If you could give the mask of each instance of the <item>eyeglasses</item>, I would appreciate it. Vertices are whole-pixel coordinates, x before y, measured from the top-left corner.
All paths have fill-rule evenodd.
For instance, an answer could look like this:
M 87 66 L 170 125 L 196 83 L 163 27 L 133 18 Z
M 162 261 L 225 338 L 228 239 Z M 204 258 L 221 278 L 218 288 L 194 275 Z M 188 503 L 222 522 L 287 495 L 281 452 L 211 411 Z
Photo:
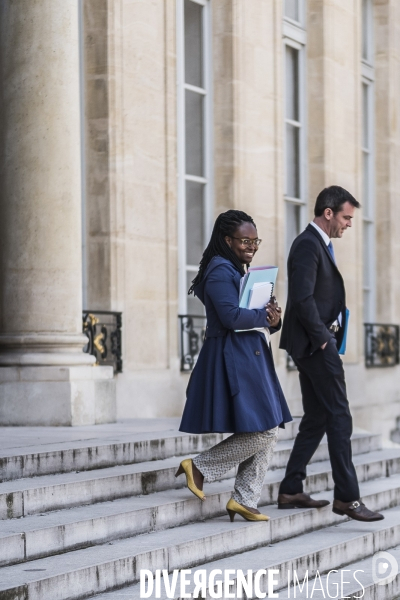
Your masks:
M 240 240 L 242 246 L 250 247 L 254 245 L 258 248 L 262 241 L 262 239 L 257 238 L 253 239 L 245 238 L 238 238 L 234 236 L 229 236 L 232 237 L 234 239 Z

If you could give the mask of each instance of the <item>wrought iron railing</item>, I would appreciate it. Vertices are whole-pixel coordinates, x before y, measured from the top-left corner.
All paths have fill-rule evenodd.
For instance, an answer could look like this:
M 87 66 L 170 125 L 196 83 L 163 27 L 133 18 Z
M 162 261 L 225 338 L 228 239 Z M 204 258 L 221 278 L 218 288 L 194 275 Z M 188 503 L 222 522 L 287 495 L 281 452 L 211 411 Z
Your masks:
M 191 372 L 195 364 L 204 341 L 206 326 L 206 317 L 197 315 L 178 315 L 180 326 L 180 348 L 181 372 Z
M 399 325 L 365 323 L 365 364 L 367 368 L 380 367 L 391 367 L 399 364 Z
M 123 363 L 122 358 L 122 338 L 121 334 L 122 322 L 122 312 L 100 311 L 91 311 L 87 310 L 83 312 L 83 332 L 88 336 L 88 343 L 83 351 L 93 355 L 96 359 L 96 364 L 104 366 L 113 366 L 115 374 L 122 372 Z

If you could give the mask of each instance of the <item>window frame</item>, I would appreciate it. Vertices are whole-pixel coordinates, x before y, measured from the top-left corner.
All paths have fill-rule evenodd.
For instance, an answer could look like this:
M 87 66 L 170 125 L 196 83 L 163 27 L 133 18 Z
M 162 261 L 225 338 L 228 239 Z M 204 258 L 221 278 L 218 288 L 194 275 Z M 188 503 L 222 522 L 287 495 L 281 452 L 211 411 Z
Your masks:
M 212 21 L 211 0 L 187 0 L 203 7 L 202 14 L 203 83 L 205 87 L 199 88 L 185 82 L 185 33 L 184 10 L 185 0 L 176 0 L 177 19 L 177 151 L 178 201 L 177 205 L 178 213 L 178 308 L 179 314 L 187 314 L 188 305 L 187 288 L 187 272 L 193 273 L 194 278 L 199 266 L 187 264 L 186 198 L 186 181 L 200 182 L 204 186 L 203 193 L 204 221 L 203 225 L 204 237 L 204 244 L 211 237 L 214 209 L 213 189 L 214 185 L 213 160 L 213 99 L 212 76 Z M 204 177 L 186 174 L 186 132 L 185 97 L 186 89 L 204 95 L 203 112 L 203 153 Z
M 373 0 L 365 0 L 367 5 L 366 22 L 366 30 L 364 30 L 364 0 L 361 0 L 361 58 L 362 62 L 368 65 L 374 66 L 374 29 L 373 25 L 374 21 L 373 10 L 374 12 L 374 7 Z M 364 56 L 364 41 L 366 46 L 367 51 L 366 56 Z
M 365 0 L 367 12 L 365 21 L 366 29 L 364 27 L 364 1 L 361 2 L 361 128 L 361 172 L 363 213 L 362 217 L 363 225 L 362 231 L 363 243 L 363 278 L 362 282 L 363 302 L 363 312 L 364 322 L 374 322 L 376 318 L 376 231 L 375 212 L 376 204 L 375 181 L 375 80 L 374 57 L 374 5 L 373 0 Z M 364 86 L 367 86 L 367 120 L 364 114 Z M 368 169 L 367 175 L 364 170 L 364 158 L 367 157 Z M 365 277 L 367 266 L 369 270 L 367 282 Z M 365 132 L 367 136 L 367 146 L 364 146 Z M 364 57 L 364 44 L 367 49 L 367 55 Z M 367 122 L 367 133 L 363 128 Z
M 306 0 L 298 0 L 299 11 L 299 15 L 300 17 L 298 21 L 295 20 L 285 14 L 285 0 L 283 0 L 283 15 L 284 21 L 286 21 L 295 25 L 300 28 L 305 29 L 306 19 Z
M 304 0 L 299 0 L 301 21 L 297 22 L 283 15 L 283 72 L 284 136 L 283 168 L 284 180 L 285 221 L 287 225 L 287 217 L 286 212 L 289 204 L 300 206 L 300 231 L 305 228 L 307 221 L 307 200 L 308 188 L 307 165 L 307 127 L 306 64 L 306 49 L 307 37 L 305 27 L 306 5 Z M 298 85 L 299 119 L 296 123 L 286 117 L 286 46 L 293 48 L 299 52 L 298 59 Z M 293 198 L 287 194 L 287 123 L 299 125 L 299 198 Z M 290 246 L 293 241 L 288 239 L 288 227 L 285 226 L 285 255 L 288 255 Z
M 364 75 L 361 80 L 361 87 L 362 91 L 361 98 L 362 115 L 361 154 L 362 158 L 361 162 L 362 176 L 362 195 L 363 213 L 362 217 L 363 225 L 363 261 L 369 265 L 369 270 L 368 283 L 365 279 L 365 263 L 363 271 L 363 313 L 365 322 L 375 322 L 376 316 L 376 234 L 375 211 L 376 206 L 375 185 L 375 118 L 374 120 L 375 107 L 374 80 L 367 78 Z M 364 117 L 363 86 L 367 86 L 367 92 L 368 96 L 367 103 L 367 129 L 368 145 L 364 147 Z M 364 157 L 367 156 L 368 170 L 366 175 L 364 171 Z M 364 181 L 368 182 L 365 190 L 364 188 Z M 366 242 L 365 236 L 368 236 L 368 243 L 366 246 Z M 366 303 L 366 295 L 368 295 L 368 299 Z M 367 252 L 364 250 L 367 246 Z

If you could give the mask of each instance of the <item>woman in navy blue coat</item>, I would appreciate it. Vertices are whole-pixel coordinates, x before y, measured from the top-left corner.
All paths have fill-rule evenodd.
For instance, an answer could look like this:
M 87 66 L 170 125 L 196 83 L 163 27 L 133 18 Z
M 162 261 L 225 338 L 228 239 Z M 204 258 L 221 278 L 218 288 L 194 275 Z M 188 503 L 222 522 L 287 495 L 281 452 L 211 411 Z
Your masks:
M 206 338 L 188 385 L 186 404 L 179 430 L 191 433 L 224 432 L 235 434 L 193 459 L 183 460 L 177 474 L 185 473 L 189 489 L 203 501 L 203 481 L 215 481 L 233 467 L 239 465 L 234 492 L 227 506 L 232 521 L 236 513 L 249 520 L 268 520 L 256 510 L 264 478 L 277 438 L 278 427 L 282 427 L 292 419 L 275 371 L 268 335 L 280 329 L 280 310 L 273 301 L 263 309 L 239 309 L 239 294 L 240 280 L 253 258 L 260 243 L 254 221 L 243 211 L 230 210 L 217 217 L 209 245 L 204 252 L 197 275 L 190 289 L 205 305 L 207 319 Z

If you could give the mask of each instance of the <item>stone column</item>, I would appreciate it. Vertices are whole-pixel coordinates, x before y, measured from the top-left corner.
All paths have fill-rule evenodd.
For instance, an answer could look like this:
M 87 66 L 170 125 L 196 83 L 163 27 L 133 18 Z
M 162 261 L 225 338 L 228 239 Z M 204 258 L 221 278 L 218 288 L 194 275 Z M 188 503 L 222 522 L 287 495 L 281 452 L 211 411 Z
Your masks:
M 0 272 L 0 424 L 79 425 L 113 420 L 115 416 L 115 395 L 111 367 L 93 367 L 94 358 L 82 352 L 87 339 L 82 333 L 81 181 L 79 0 L 3 0 L 0 4 L 0 79 L 2 83 L 0 94 L 0 215 L 1 267 Z

